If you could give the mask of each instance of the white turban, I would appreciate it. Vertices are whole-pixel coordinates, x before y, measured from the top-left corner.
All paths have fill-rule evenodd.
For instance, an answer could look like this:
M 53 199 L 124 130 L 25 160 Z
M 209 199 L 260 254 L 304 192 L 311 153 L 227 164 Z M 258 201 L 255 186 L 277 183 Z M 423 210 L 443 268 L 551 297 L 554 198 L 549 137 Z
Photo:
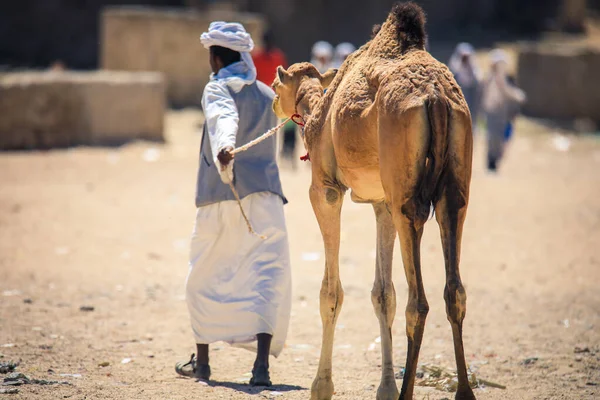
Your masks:
M 330 58 L 333 56 L 333 48 L 331 44 L 325 41 L 318 41 L 313 45 L 312 49 L 312 53 L 313 57 L 317 57 Z
M 247 79 L 254 81 L 256 78 L 256 69 L 250 53 L 254 48 L 254 43 L 250 35 L 240 23 L 230 23 L 221 21 L 217 21 L 210 24 L 208 32 L 202 33 L 200 39 L 205 48 L 209 49 L 212 46 L 218 46 L 227 48 L 241 53 L 241 62 L 245 63 L 249 71 Z
M 492 64 L 492 65 L 500 63 L 508 63 L 508 59 L 509 59 L 508 55 L 504 50 L 500 49 L 494 49 L 489 53 L 489 57 Z
M 335 50 L 336 54 L 336 56 L 340 58 L 340 59 L 344 59 L 347 57 L 356 50 L 355 46 L 353 44 L 346 42 L 344 42 L 337 45 Z
M 458 44 L 449 61 L 448 66 L 461 86 L 467 87 L 471 87 L 473 84 L 482 79 L 482 73 L 477 63 L 475 55 L 475 51 L 472 45 L 468 43 L 463 42 Z M 463 57 L 467 57 L 466 66 L 463 62 Z

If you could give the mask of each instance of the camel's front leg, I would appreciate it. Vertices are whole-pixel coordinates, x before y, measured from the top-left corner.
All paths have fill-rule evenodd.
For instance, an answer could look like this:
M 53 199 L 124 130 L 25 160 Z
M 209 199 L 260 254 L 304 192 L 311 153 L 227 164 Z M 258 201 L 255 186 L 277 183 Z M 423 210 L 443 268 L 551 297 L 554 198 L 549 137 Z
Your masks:
M 373 204 L 377 222 L 377 254 L 375 279 L 372 291 L 372 301 L 380 326 L 382 353 L 382 371 L 381 382 L 377 394 L 377 400 L 397 400 L 399 395 L 394 374 L 392 339 L 391 329 L 396 311 L 396 296 L 392 278 L 392 263 L 394 244 L 396 236 L 396 232 L 391 215 L 385 203 Z
M 318 372 L 311 389 L 311 400 L 328 400 L 332 398 L 334 390 L 332 379 L 332 355 L 335 325 L 343 302 L 343 292 L 339 276 L 340 215 L 343 198 L 343 191 L 336 187 L 313 183 L 310 190 L 310 199 L 322 233 L 324 244 L 326 266 L 320 294 L 320 310 L 323 331 L 321 351 Z

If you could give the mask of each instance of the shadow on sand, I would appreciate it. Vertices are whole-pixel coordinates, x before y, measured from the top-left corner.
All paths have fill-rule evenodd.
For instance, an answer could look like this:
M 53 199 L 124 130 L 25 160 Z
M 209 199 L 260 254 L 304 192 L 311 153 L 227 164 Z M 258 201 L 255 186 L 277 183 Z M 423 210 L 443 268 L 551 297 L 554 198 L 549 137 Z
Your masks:
M 210 380 L 212 381 L 207 382 L 209 386 L 214 387 L 219 387 L 231 389 L 239 392 L 252 395 L 257 394 L 263 392 L 279 392 L 302 391 L 309 389 L 296 385 L 275 384 L 270 387 L 258 386 L 251 386 L 245 383 L 227 382 L 216 381 Z

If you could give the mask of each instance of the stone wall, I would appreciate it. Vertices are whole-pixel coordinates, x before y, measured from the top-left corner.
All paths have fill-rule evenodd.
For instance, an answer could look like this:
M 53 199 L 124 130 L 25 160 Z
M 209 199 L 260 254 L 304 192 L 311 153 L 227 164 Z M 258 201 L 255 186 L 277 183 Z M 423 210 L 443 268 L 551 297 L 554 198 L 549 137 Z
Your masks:
M 163 121 L 165 110 L 165 84 L 160 73 L 101 72 L 32 72 L 10 73 L 0 75 L 0 149 L 25 149 L 61 147 L 82 144 L 117 144 L 133 139 L 163 140 Z
M 600 48 L 584 47 L 577 47 L 570 45 L 526 45 L 520 51 L 517 70 L 519 84 L 528 96 L 527 102 L 524 107 L 524 112 L 530 115 L 545 118 L 565 119 L 588 118 L 600 122 L 600 69 Z
M 250 14 L 227 13 L 223 14 L 207 13 L 183 9 L 169 9 L 118 7 L 105 9 L 102 14 L 101 33 L 101 68 L 111 70 L 146 71 L 159 71 L 164 74 L 167 85 L 167 97 L 170 104 L 176 106 L 199 105 L 203 88 L 208 81 L 211 70 L 209 65 L 208 52 L 201 44 L 199 38 L 202 32 L 206 31 L 211 21 L 219 19 L 240 21 L 260 45 L 264 23 L 261 17 Z

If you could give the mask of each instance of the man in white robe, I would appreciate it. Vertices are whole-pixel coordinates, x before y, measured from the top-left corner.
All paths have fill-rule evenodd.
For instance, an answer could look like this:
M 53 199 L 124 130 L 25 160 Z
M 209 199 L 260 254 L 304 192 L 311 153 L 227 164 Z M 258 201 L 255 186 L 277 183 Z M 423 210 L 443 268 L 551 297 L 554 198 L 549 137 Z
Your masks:
M 274 94 L 268 86 L 256 80 L 256 71 L 250 53 L 254 45 L 251 38 L 242 25 L 235 23 L 213 22 L 201 38 L 202 44 L 210 50 L 210 62 L 213 73 L 203 93 L 202 104 L 205 115 L 205 124 L 200 153 L 196 198 L 197 215 L 191 243 L 189 273 L 186 284 L 186 298 L 197 349 L 188 363 L 181 362 L 176 365 L 176 371 L 181 375 L 208 380 L 211 374 L 209 363 L 209 344 L 219 341 L 256 351 L 257 355 L 253 368 L 252 385 L 270 386 L 269 367 L 269 354 L 277 357 L 284 347 L 289 321 L 291 305 L 291 277 L 288 242 L 283 209 L 287 199 L 283 196 L 276 159 L 276 140 L 273 136 L 248 150 L 233 157 L 231 150 L 260 136 L 278 123 L 271 107 Z M 250 234 L 229 186 L 230 181 L 234 184 L 252 225 L 266 240 Z
M 497 48 L 490 52 L 491 69 L 489 75 L 484 83 L 482 103 L 482 113 L 486 121 L 487 141 L 487 167 L 489 172 L 495 173 L 505 152 L 507 133 L 507 129 L 512 129 L 509 125 L 518 114 L 521 106 L 526 100 L 526 96 L 524 92 L 509 82 L 507 70 L 508 68 L 508 56 L 505 51 Z
M 313 46 L 311 52 L 311 59 L 310 63 L 316 67 L 319 72 L 324 73 L 332 67 L 333 55 L 333 49 L 332 45 L 328 42 L 324 41 L 317 41 Z
M 471 113 L 473 133 L 476 131 L 480 107 L 482 87 L 482 74 L 477 62 L 474 48 L 468 43 L 463 43 L 458 44 L 454 52 L 449 61 L 448 66 L 454 76 L 462 91 Z

